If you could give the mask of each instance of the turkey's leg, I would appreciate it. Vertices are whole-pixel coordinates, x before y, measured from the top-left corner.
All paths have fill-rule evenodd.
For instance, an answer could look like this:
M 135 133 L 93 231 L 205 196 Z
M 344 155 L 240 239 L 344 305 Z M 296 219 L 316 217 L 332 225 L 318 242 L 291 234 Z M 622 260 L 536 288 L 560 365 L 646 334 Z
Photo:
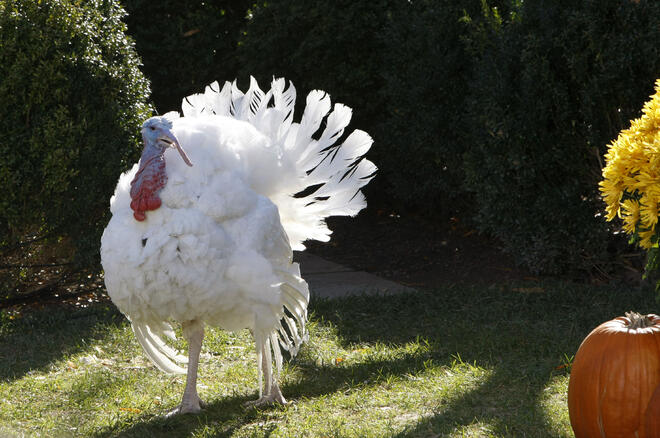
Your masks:
M 199 398 L 196 387 L 199 359 L 204 332 L 203 322 L 197 320 L 193 320 L 182 324 L 183 333 L 188 341 L 188 362 L 186 384 L 183 395 L 182 403 L 173 410 L 168 413 L 167 416 L 186 413 L 199 413 L 204 406 L 205 408 L 205 403 Z
M 245 403 L 246 406 L 257 406 L 275 403 L 284 404 L 288 403 L 283 396 L 277 382 L 273 375 L 271 349 L 269 337 L 259 337 L 255 336 L 255 340 L 257 345 L 258 357 L 262 360 L 258 365 L 260 369 L 260 374 L 263 373 L 265 391 L 262 392 L 260 386 L 260 395 L 259 399 Z

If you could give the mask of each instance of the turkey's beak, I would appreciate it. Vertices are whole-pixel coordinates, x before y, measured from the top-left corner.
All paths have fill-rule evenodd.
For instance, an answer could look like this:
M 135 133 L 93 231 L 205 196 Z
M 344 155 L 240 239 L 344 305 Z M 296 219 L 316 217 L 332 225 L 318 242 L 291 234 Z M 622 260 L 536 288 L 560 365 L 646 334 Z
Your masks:
M 174 134 L 169 130 L 165 130 L 162 135 L 158 140 L 163 142 L 167 144 L 171 147 L 175 147 L 178 151 L 184 161 L 187 165 L 192 167 L 193 165 L 185 151 L 181 146 L 178 140 Z

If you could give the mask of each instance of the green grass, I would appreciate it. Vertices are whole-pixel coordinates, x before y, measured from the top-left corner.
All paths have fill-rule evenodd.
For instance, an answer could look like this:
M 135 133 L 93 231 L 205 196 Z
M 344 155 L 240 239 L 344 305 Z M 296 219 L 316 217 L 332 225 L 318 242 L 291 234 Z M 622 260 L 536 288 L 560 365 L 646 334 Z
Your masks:
M 180 401 L 184 377 L 161 374 L 144 358 L 124 317 L 109 304 L 97 304 L 85 309 L 49 308 L 16 316 L 5 311 L 0 316 L 0 436 L 176 437 L 254 436 L 449 437 L 572 437 L 566 405 L 566 392 L 570 360 L 584 337 L 598 324 L 631 309 L 650 314 L 656 307 L 652 292 L 611 287 L 604 288 L 554 283 L 530 286 L 478 288 L 450 287 L 433 292 L 387 297 L 358 297 L 311 304 L 310 341 L 295 360 L 288 362 L 283 377 L 283 392 L 290 402 L 286 407 L 244 408 L 243 402 L 256 398 L 256 359 L 248 332 L 232 334 L 216 330 L 207 331 L 199 380 L 199 394 L 209 404 L 202 414 L 163 419 L 161 415 Z

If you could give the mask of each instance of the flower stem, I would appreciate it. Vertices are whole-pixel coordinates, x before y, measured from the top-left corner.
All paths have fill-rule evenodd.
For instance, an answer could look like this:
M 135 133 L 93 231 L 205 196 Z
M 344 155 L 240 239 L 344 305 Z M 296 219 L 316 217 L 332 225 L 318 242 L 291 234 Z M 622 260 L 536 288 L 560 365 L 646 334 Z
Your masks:
M 629 329 L 633 330 L 641 328 L 645 328 L 650 327 L 654 325 L 653 321 L 645 315 L 642 315 L 636 312 L 631 311 L 625 313 L 626 319 L 627 317 L 629 321 L 628 326 Z

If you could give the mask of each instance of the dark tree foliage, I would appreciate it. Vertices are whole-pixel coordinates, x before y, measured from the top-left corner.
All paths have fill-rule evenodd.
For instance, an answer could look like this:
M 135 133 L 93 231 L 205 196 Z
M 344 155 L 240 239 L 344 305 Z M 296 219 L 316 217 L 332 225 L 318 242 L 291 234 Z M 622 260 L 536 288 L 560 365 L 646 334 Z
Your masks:
M 26 236 L 50 235 L 56 241 L 68 238 L 77 252 L 77 261 L 84 266 L 97 266 L 100 234 L 109 216 L 109 200 L 120 173 L 139 156 L 138 129 L 142 121 L 151 114 L 147 104 L 148 84 L 138 68 L 139 62 L 131 41 L 124 35 L 125 25 L 121 22 L 124 12 L 115 0 L 44 0 L 40 1 L 6 0 L 0 4 L 0 154 L 0 248 L 7 249 Z
M 377 94 L 382 86 L 381 58 L 385 45 L 380 36 L 387 24 L 394 0 L 380 0 L 369 2 L 359 2 L 344 0 L 329 2 L 321 0 L 275 0 L 256 5 L 240 43 L 238 54 L 241 77 L 252 75 L 266 84 L 275 76 L 282 76 L 292 80 L 303 96 L 312 89 L 321 88 L 330 92 L 344 103 L 357 109 L 355 116 L 365 122 L 374 120 L 380 114 Z
M 631 118 L 638 117 L 643 103 L 652 92 L 655 79 L 660 76 L 660 3 L 649 1 L 604 0 L 577 2 L 561 0 L 524 2 L 514 19 L 493 27 L 474 40 L 480 42 L 482 51 L 471 83 L 468 111 L 471 128 L 466 133 L 470 147 L 465 159 L 466 187 L 476 198 L 478 211 L 475 219 L 482 231 L 498 237 L 508 251 L 515 255 L 522 264 L 534 271 L 557 272 L 586 267 L 603 260 L 608 233 L 603 219 L 595 214 L 603 209 L 598 190 L 602 155 L 619 130 L 628 126 Z
M 385 83 L 379 93 L 383 103 L 376 130 L 381 153 L 378 163 L 391 185 L 389 192 L 403 208 L 414 209 L 443 218 L 450 214 L 464 214 L 471 204 L 463 188 L 463 157 L 466 147 L 464 132 L 471 129 L 465 118 L 465 105 L 474 60 L 464 43 L 473 28 L 484 26 L 481 11 L 484 6 L 480 0 L 467 0 L 459 2 L 448 0 L 422 0 L 413 2 L 398 2 L 382 35 L 384 46 L 381 74 Z
M 222 81 L 235 79 L 237 72 L 236 48 L 252 1 L 247 0 L 124 0 L 124 4 L 129 15 L 126 19 L 129 34 L 135 38 L 138 52 L 144 63 L 143 70 L 151 82 L 153 102 L 160 113 L 180 109 L 181 99 L 190 94 L 203 91 L 204 87 L 215 80 Z

